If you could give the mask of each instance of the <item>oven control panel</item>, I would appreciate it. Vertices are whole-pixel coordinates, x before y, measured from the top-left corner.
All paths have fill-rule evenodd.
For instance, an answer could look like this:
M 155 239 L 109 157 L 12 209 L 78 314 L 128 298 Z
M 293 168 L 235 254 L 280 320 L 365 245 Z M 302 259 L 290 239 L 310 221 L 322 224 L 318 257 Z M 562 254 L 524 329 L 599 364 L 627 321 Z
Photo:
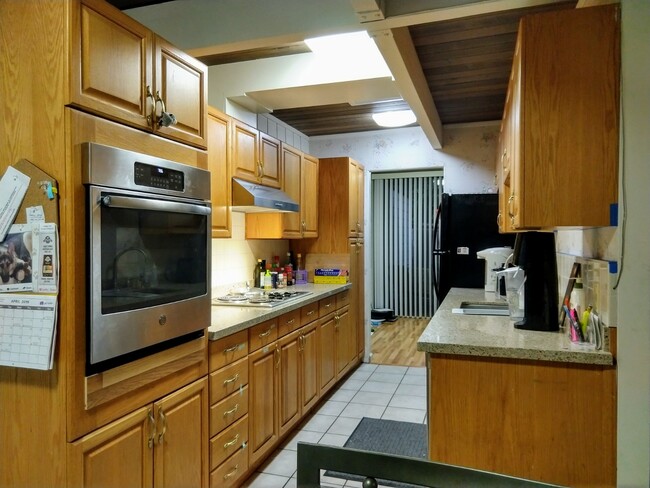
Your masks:
M 136 184 L 149 187 L 182 192 L 184 189 L 184 172 L 158 166 L 136 162 L 134 163 L 134 179 Z

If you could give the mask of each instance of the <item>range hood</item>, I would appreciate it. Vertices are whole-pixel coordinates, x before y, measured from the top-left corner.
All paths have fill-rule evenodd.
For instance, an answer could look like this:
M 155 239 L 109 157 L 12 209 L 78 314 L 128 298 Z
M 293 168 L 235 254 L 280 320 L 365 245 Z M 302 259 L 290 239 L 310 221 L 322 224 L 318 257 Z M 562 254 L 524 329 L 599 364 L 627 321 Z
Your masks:
M 232 178 L 232 211 L 249 213 L 256 212 L 299 212 L 299 204 L 292 199 L 286 194 L 280 190 L 273 188 L 249 182 L 236 178 Z

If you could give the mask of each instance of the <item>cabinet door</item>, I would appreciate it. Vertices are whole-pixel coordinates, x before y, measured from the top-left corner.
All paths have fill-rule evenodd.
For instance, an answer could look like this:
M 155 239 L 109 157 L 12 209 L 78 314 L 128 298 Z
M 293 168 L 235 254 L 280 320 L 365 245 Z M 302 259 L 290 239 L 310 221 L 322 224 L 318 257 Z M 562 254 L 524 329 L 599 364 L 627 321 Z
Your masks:
M 353 357 L 356 356 L 356 329 L 353 329 L 348 306 L 336 312 L 335 319 L 335 324 L 336 336 L 335 340 L 336 346 L 336 375 L 339 379 L 346 371 L 348 366 L 352 361 Z
M 74 27 L 71 35 L 72 43 L 70 57 L 70 104 L 136 127 L 150 129 L 151 125 L 147 118 L 153 106 L 153 100 L 147 97 L 147 89 L 153 90 L 152 64 L 153 54 L 153 33 L 104 1 L 92 0 L 83 0 L 79 11 L 73 11 Z
M 357 237 L 360 225 L 358 219 L 358 172 L 357 167 L 354 162 L 350 161 L 348 167 L 348 229 L 349 237 Z
M 262 173 L 261 183 L 267 186 L 277 188 L 281 188 L 282 178 L 281 155 L 281 141 L 262 132 L 259 132 L 259 140 L 260 146 L 259 150 Z
M 318 340 L 317 340 L 319 356 L 319 387 L 321 396 L 333 386 L 336 378 L 336 350 L 337 344 L 336 340 L 337 336 L 336 332 L 334 315 L 332 314 L 319 321 L 318 330 Z
M 258 153 L 258 131 L 240 121 L 233 119 L 232 124 L 232 134 L 231 175 L 254 183 L 260 183 L 261 177 L 261 170 L 260 161 Z
M 153 406 L 139 409 L 69 445 L 68 473 L 70 486 L 89 488 L 111 488 L 135 487 L 150 488 L 153 482 L 153 473 L 154 419 Z
M 353 274 L 352 270 L 350 278 L 353 284 L 353 288 L 350 300 L 354 301 L 354 305 L 350 305 L 352 327 L 356 332 L 356 346 L 359 359 L 362 360 L 365 352 L 365 307 L 364 303 L 365 297 L 364 274 L 364 241 L 360 239 L 356 243 L 356 247 L 353 254 L 350 257 L 350 262 L 354 264 L 350 267 L 355 269 Z
M 300 397 L 302 414 L 304 416 L 320 398 L 320 390 L 318 384 L 318 353 L 317 330 L 317 323 L 313 323 L 301 329 L 300 343 L 300 379 L 301 393 Z
M 300 393 L 300 375 L 299 371 L 300 361 L 300 352 L 301 342 L 300 340 L 301 330 L 298 330 L 282 338 L 279 342 L 280 355 L 279 390 L 279 424 L 281 436 L 293 427 L 300 418 L 301 414 Z
M 205 377 L 154 403 L 157 424 L 154 454 L 154 488 L 173 488 L 182 486 L 207 487 L 209 470 L 208 441 L 208 381 Z
M 253 464 L 267 454 L 275 445 L 279 437 L 278 412 L 278 375 L 280 360 L 280 354 L 278 343 L 276 342 L 249 355 L 249 386 L 250 390 L 249 403 L 249 439 L 250 443 L 249 458 L 249 464 Z
M 290 197 L 300 204 L 300 212 L 290 212 L 282 214 L 283 226 L 283 238 L 302 238 L 302 233 L 301 216 L 303 212 L 302 189 L 302 154 L 293 147 L 282 145 L 283 173 L 283 191 Z
M 356 168 L 357 173 L 356 184 L 356 194 L 357 220 L 358 224 L 357 229 L 357 237 L 363 237 L 364 234 L 363 227 L 365 215 L 364 214 L 364 187 L 365 175 L 363 166 L 357 163 Z
M 208 114 L 207 140 L 208 144 L 208 169 L 211 174 L 212 232 L 212 238 L 231 238 L 231 215 L 230 208 L 232 187 L 230 179 L 229 168 L 230 148 L 229 144 L 230 128 L 230 118 L 226 115 L 210 107 Z
M 303 154 L 301 165 L 301 192 L 300 211 L 302 238 L 313 238 L 318 237 L 318 196 L 319 174 L 319 162 L 317 158 Z
M 154 95 L 156 103 L 154 126 L 155 131 L 168 137 L 179 141 L 188 143 L 206 149 L 207 99 L 207 67 L 203 64 L 175 47 L 160 37 L 155 37 L 155 91 Z M 168 127 L 159 127 L 158 120 L 163 107 L 176 117 L 177 123 Z

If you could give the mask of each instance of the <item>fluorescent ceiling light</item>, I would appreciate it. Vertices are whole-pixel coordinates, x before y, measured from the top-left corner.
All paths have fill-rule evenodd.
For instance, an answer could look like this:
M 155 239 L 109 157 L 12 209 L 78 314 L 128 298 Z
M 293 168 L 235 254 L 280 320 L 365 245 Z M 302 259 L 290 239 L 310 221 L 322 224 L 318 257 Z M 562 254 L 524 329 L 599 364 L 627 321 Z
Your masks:
M 399 127 L 409 125 L 416 122 L 416 118 L 412 110 L 399 110 L 401 111 L 396 111 L 376 113 L 372 114 L 372 118 L 379 126 L 386 127 Z
M 348 70 L 352 78 L 364 78 L 361 73 L 368 73 L 368 77 L 392 76 L 391 72 L 373 40 L 365 30 L 351 33 L 331 35 L 307 39 L 304 41 L 311 50 L 320 64 L 328 69 L 343 69 Z

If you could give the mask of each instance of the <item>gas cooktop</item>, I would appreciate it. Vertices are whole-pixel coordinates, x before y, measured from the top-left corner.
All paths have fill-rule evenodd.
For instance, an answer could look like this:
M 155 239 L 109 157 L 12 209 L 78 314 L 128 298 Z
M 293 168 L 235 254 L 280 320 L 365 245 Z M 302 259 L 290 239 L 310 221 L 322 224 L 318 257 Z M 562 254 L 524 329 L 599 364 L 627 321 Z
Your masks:
M 272 308 L 308 295 L 312 293 L 308 291 L 287 291 L 281 290 L 279 291 L 272 291 L 266 292 L 258 291 L 254 291 L 242 293 L 230 293 L 212 300 L 212 305 L 227 306 L 254 307 L 267 308 Z

